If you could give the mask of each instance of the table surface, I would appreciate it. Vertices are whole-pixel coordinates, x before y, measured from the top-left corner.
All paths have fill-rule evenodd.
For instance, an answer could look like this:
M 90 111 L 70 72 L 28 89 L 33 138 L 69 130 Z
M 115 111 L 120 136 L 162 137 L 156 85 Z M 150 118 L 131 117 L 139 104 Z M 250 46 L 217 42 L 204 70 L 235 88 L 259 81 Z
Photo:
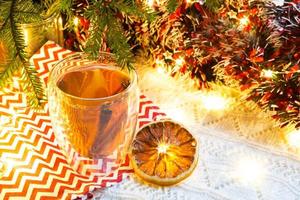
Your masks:
M 101 192 L 96 193 L 96 197 L 103 199 L 175 199 L 228 200 L 261 200 L 265 199 L 280 200 L 292 200 L 300 199 L 300 162 L 279 152 L 271 152 L 254 144 L 244 143 L 239 140 L 233 139 L 225 135 L 221 132 L 214 132 L 210 129 L 196 126 L 191 128 L 192 132 L 196 135 L 200 144 L 199 161 L 195 170 L 189 178 L 176 186 L 160 188 L 145 185 L 133 176 L 128 179 Z
M 145 75 L 140 77 L 142 93 L 147 96 L 141 96 L 141 105 L 139 119 L 140 126 L 160 117 L 167 117 L 172 118 L 185 124 L 195 136 L 200 144 L 198 165 L 190 177 L 176 186 L 160 188 L 151 186 L 138 180 L 133 173 L 127 160 L 118 171 L 105 178 L 97 179 L 80 175 L 70 168 L 58 146 L 51 128 L 51 122 L 46 107 L 45 112 L 39 113 L 34 112 L 26 107 L 26 98 L 24 94 L 19 92 L 19 86 L 16 80 L 13 88 L 8 88 L 0 94 L 0 184 L 0 199 L 70 199 L 79 196 L 84 200 L 90 196 L 103 199 L 220 199 L 260 199 L 289 199 L 300 199 L 300 163 L 295 151 L 291 155 L 280 148 L 270 148 L 280 144 L 273 138 L 278 138 L 277 132 L 271 123 L 265 123 L 263 115 L 260 119 L 259 115 L 228 115 L 226 113 L 221 116 L 203 111 L 188 102 L 178 102 L 174 108 L 170 109 L 172 99 L 169 94 L 171 90 L 166 87 L 150 84 Z M 31 59 L 32 64 L 37 68 L 40 77 L 47 83 L 48 71 L 57 61 L 73 53 L 63 49 L 52 42 L 48 42 Z M 183 117 L 182 112 L 179 118 L 173 110 L 183 109 L 190 117 Z M 272 141 L 272 145 L 265 145 L 266 141 Z M 181 94 L 176 93 L 177 98 L 181 100 Z M 83 195 L 90 191 L 90 195 Z M 169 97 L 159 97 L 165 95 Z

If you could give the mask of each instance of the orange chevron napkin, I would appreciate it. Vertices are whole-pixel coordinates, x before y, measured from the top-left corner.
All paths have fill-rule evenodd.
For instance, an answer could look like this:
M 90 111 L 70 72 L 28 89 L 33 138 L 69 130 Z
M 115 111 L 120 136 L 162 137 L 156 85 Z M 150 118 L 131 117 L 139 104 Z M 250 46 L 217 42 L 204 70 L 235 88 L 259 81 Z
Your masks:
M 91 178 L 79 174 L 70 167 L 60 149 L 55 139 L 48 111 L 47 104 L 44 111 L 37 113 L 30 109 L 26 105 L 26 97 L 24 93 L 20 92 L 20 88 L 17 78 L 14 81 L 13 88 L 8 89 L 4 92 L 0 92 L 0 199 L 64 199 L 84 199 L 91 198 L 93 190 L 110 186 L 126 179 L 134 171 L 130 168 L 128 157 L 118 170 L 107 176 L 99 178 Z M 41 79 L 47 84 L 49 71 L 55 63 L 73 53 L 61 47 L 53 42 L 49 41 L 30 59 L 31 64 L 35 66 Z M 142 95 L 140 98 L 140 105 L 138 121 L 139 127 L 154 120 L 159 115 L 164 115 L 152 101 Z

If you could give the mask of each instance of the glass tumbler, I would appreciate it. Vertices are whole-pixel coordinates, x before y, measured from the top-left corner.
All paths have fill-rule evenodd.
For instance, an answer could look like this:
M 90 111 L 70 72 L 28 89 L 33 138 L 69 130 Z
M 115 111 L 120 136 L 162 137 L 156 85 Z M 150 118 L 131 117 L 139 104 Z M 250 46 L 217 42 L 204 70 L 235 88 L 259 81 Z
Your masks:
M 48 90 L 49 110 L 56 139 L 68 161 L 74 170 L 83 175 L 90 176 L 102 176 L 109 173 L 118 168 L 119 165 L 124 162 L 136 128 L 139 102 L 139 93 L 137 83 L 137 75 L 135 71 L 120 67 L 116 64 L 112 54 L 101 52 L 98 60 L 89 60 L 87 55 L 80 53 L 76 53 L 57 63 L 51 71 L 49 76 L 48 85 Z M 111 94 L 102 88 L 115 88 L 115 85 L 120 85 L 118 78 L 126 77 L 127 82 L 120 84 L 126 84 L 123 90 L 118 90 Z M 67 74 L 75 74 L 76 76 L 67 79 Z M 104 75 L 96 70 L 105 71 Z M 114 76 L 118 74 L 122 76 Z

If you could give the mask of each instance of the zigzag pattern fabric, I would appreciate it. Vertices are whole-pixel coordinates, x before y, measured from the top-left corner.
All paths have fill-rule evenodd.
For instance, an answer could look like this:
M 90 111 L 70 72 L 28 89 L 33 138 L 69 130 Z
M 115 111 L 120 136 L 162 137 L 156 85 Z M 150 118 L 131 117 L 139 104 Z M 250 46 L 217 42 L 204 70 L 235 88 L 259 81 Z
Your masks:
M 101 177 L 85 176 L 78 173 L 70 167 L 59 147 L 55 139 L 48 111 L 48 107 L 46 104 L 44 112 L 36 112 L 26 107 L 26 97 L 24 93 L 20 92 L 21 89 L 16 78 L 14 87 L 4 92 L 0 93 L 0 199 L 62 199 L 87 198 L 86 194 L 98 188 L 108 187 L 121 181 L 134 172 L 129 165 L 129 159 L 127 158 L 120 168 L 109 175 Z M 74 53 L 61 47 L 53 42 L 48 41 L 29 61 L 36 67 L 39 75 L 46 85 L 48 78 L 49 71 L 55 63 Z M 165 114 L 161 112 L 158 107 L 153 104 L 153 102 L 143 95 L 141 95 L 138 122 L 140 127 L 154 120 L 159 116 L 164 116 Z

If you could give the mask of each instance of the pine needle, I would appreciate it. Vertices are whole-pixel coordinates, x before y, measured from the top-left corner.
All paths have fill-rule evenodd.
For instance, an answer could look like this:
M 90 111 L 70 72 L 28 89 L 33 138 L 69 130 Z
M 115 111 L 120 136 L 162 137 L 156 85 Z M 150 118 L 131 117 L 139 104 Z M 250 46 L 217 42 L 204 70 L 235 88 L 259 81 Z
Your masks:
M 178 6 L 179 5 L 177 0 L 168 0 L 167 5 L 167 11 L 170 13 L 174 12 Z
M 10 0 L 12 1 L 5 0 L 0 1 L 1 12 L 5 14 L 0 16 L 5 19 L 4 23 L 0 27 L 0 40 L 6 42 L 6 46 L 10 49 L 9 54 L 7 57 L 8 62 L 4 64 L 5 69 L 1 71 L 0 76 L 0 87 L 5 87 L 11 80 L 13 76 L 17 70 L 21 69 L 21 80 L 23 80 L 23 86 L 28 98 L 28 103 L 30 107 L 36 108 L 40 107 L 45 96 L 43 88 L 41 81 L 37 75 L 36 70 L 27 63 L 28 57 L 25 50 L 26 46 L 25 44 L 23 32 L 19 24 L 22 23 L 31 22 L 41 20 L 38 13 L 42 10 L 40 6 L 33 5 L 32 1 Z

